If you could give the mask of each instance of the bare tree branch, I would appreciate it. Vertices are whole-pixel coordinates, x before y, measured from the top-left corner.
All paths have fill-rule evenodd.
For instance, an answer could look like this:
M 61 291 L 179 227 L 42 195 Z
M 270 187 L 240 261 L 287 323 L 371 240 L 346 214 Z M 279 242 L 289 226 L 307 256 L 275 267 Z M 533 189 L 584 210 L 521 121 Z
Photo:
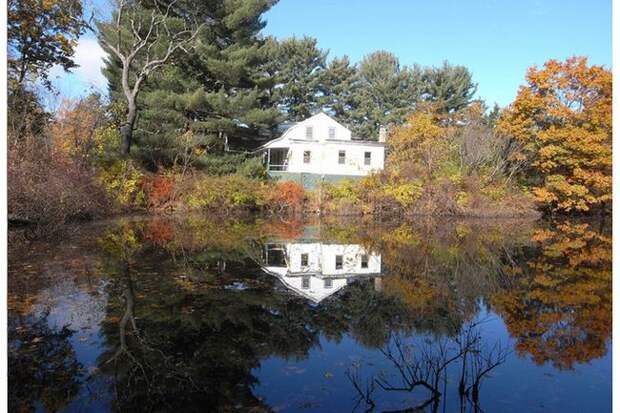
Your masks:
M 125 156 L 129 153 L 138 110 L 136 100 L 145 80 L 156 70 L 167 63 L 178 50 L 187 53 L 196 38 L 206 24 L 204 23 L 190 29 L 184 20 L 182 29 L 178 30 L 171 29 L 170 25 L 171 15 L 177 0 L 172 0 L 163 10 L 157 1 L 152 9 L 149 18 L 145 18 L 141 0 L 134 1 L 130 7 L 125 0 L 120 0 L 115 20 L 104 26 L 104 30 L 99 37 L 100 41 L 105 48 L 121 61 L 121 85 L 127 104 L 127 113 L 125 122 L 121 127 L 122 145 L 122 151 Z M 116 44 L 112 44 L 106 37 L 105 29 L 111 30 L 116 40 Z M 165 44 L 164 52 L 156 53 L 157 48 Z M 123 39 L 127 38 L 123 45 Z

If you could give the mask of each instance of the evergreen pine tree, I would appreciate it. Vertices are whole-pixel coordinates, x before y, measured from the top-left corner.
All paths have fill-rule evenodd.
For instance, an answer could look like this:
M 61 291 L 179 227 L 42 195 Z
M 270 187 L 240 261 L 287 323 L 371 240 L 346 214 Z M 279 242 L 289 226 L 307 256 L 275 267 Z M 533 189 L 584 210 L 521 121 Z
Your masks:
M 151 166 L 169 165 L 180 157 L 194 156 L 199 164 L 204 157 L 231 148 L 243 149 L 255 146 L 261 141 L 271 137 L 276 126 L 281 120 L 280 114 L 272 105 L 268 95 L 259 87 L 262 74 L 257 71 L 262 62 L 261 41 L 258 34 L 265 24 L 261 17 L 274 4 L 273 0 L 246 0 L 242 1 L 212 0 L 204 2 L 186 0 L 174 4 L 177 16 L 192 16 L 192 24 L 204 24 L 205 28 L 200 33 L 192 50 L 174 57 L 166 67 L 149 77 L 138 99 L 140 109 L 135 132 L 137 151 L 140 158 Z M 109 78 L 111 98 L 119 97 L 119 63 L 112 58 L 107 63 L 105 74 Z
M 353 86 L 352 109 L 349 114 L 349 123 L 353 128 L 354 134 L 365 139 L 376 139 L 381 125 L 400 124 L 407 114 L 412 112 L 421 96 L 422 88 L 422 71 L 418 66 L 408 67 L 401 67 L 397 57 L 390 52 L 382 51 L 377 51 L 365 57 L 358 66 L 357 74 Z
M 270 80 L 269 86 L 270 90 L 269 94 L 274 106 L 280 110 L 288 121 L 300 121 L 314 114 L 321 108 L 320 89 L 321 74 L 325 71 L 327 52 L 318 49 L 316 39 L 304 37 L 300 39 L 292 38 L 279 41 L 273 38 L 268 39 L 263 49 L 265 59 L 264 70 Z
M 353 100 L 356 75 L 356 67 L 351 64 L 347 55 L 343 57 L 331 60 L 325 69 L 319 74 L 319 90 L 320 94 L 319 101 L 322 109 L 337 119 L 345 124 L 350 124 L 350 112 L 353 108 L 354 104 Z
M 470 104 L 478 86 L 473 82 L 471 74 L 467 68 L 463 66 L 454 66 L 444 60 L 443 66 L 436 68 L 429 68 L 424 71 L 424 80 L 425 86 L 424 99 L 433 102 L 437 102 L 444 111 L 450 113 L 460 110 Z

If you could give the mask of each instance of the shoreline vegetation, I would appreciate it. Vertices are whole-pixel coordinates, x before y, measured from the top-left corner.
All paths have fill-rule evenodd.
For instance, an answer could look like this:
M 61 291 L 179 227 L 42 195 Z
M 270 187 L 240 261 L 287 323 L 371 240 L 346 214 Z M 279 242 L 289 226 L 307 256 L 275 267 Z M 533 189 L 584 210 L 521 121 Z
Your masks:
M 564 61 L 549 60 L 542 67 L 530 67 L 513 103 L 503 109 L 473 98 L 477 89 L 467 68 L 446 63 L 439 67 L 403 66 L 391 52 L 377 51 L 352 64 L 346 56 L 329 59 L 310 37 L 281 39 L 262 36 L 263 16 L 274 2 L 249 0 L 234 9 L 217 0 L 209 10 L 190 2 L 177 2 L 163 11 L 144 1 L 118 2 L 109 21 L 98 20 L 94 28 L 86 18 L 80 0 L 52 0 L 48 8 L 18 1 L 9 1 L 8 118 L 8 224 L 31 227 L 33 237 L 47 237 L 71 222 L 137 213 L 154 215 L 197 212 L 215 215 L 263 214 L 272 215 L 370 216 L 379 219 L 409 219 L 423 215 L 438 217 L 536 217 L 548 215 L 607 215 L 611 212 L 612 73 L 605 67 L 588 64 L 586 57 L 571 57 Z M 380 126 L 388 129 L 385 169 L 355 181 L 346 180 L 307 191 L 293 182 L 273 181 L 253 149 L 281 134 L 283 127 L 323 110 L 364 139 L 375 139 Z M 59 107 L 52 110 L 44 100 L 56 92 L 47 74 L 55 64 L 71 70 L 76 42 L 87 30 L 93 30 L 108 56 L 103 71 L 108 81 L 108 95 L 91 94 L 77 99 L 60 99 Z M 30 33 L 33 14 L 41 17 L 42 36 Z

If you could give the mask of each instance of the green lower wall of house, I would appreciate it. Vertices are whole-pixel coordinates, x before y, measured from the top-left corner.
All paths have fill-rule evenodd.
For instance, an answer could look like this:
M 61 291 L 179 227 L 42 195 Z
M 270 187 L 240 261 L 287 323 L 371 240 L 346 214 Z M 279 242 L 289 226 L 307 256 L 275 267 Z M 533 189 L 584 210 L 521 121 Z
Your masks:
M 269 171 L 268 175 L 277 180 L 293 181 L 303 186 L 307 190 L 314 190 L 320 182 L 335 183 L 345 179 L 354 180 L 359 180 L 364 176 L 340 175 L 326 174 L 300 173 L 281 171 Z

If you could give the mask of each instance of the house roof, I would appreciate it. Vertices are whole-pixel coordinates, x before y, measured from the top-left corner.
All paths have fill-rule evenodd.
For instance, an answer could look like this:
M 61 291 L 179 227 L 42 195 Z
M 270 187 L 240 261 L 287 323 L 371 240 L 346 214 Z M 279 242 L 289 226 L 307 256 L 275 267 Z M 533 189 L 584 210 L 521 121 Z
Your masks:
M 356 273 L 334 274 L 326 274 L 315 271 L 311 271 L 300 273 L 293 273 L 289 271 L 287 267 L 261 266 L 262 271 L 279 279 L 285 287 L 299 295 L 308 299 L 317 304 L 323 300 L 346 286 L 352 281 L 371 278 L 373 279 L 382 277 L 382 273 L 366 273 L 360 274 Z M 331 287 L 327 288 L 315 287 L 307 289 L 302 289 L 295 285 L 292 281 L 304 277 L 309 277 L 321 280 L 331 279 L 334 283 Z
M 328 289 L 324 288 L 312 289 L 301 289 L 291 283 L 291 279 L 296 278 L 268 269 L 270 268 L 262 267 L 262 271 L 279 279 L 284 286 L 298 295 L 303 297 L 309 300 L 315 304 L 319 304 L 323 300 L 339 291 L 349 285 L 350 281 L 368 278 L 373 278 L 380 277 L 382 274 L 370 274 L 342 276 L 326 277 L 318 277 L 313 274 L 307 274 L 308 276 L 323 279 L 331 279 L 335 281 L 343 280 L 344 282 L 338 285 L 334 285 Z
M 348 130 L 348 128 L 324 112 L 320 112 L 302 121 L 292 124 L 280 137 L 270 140 L 259 147 L 255 150 L 261 150 L 271 144 L 284 140 L 292 130 L 304 123 L 316 118 L 325 117 L 336 123 L 344 128 Z M 364 140 L 358 138 L 352 137 L 351 140 L 330 139 L 323 142 L 327 144 L 331 143 L 335 143 L 349 145 L 363 145 L 384 146 L 386 143 L 374 141 Z M 296 140 L 290 140 L 291 143 L 305 143 L 312 142 L 319 143 L 319 140 L 294 139 Z

